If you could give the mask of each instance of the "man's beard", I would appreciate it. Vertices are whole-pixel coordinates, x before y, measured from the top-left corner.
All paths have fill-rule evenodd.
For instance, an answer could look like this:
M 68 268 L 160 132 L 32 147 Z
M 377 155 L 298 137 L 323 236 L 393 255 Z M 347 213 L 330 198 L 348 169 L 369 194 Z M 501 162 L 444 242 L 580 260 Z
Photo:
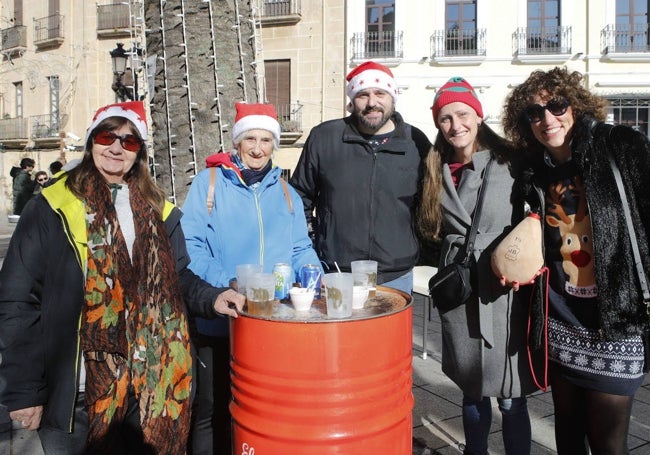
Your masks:
M 369 110 L 365 110 L 362 112 L 355 111 L 354 115 L 355 115 L 359 123 L 368 130 L 375 131 L 380 129 L 389 121 L 392 116 L 394 112 L 394 108 L 389 108 L 388 110 L 384 110 L 375 108 Z M 363 115 L 375 111 L 382 112 L 382 117 L 378 120 L 374 120 L 370 121 Z

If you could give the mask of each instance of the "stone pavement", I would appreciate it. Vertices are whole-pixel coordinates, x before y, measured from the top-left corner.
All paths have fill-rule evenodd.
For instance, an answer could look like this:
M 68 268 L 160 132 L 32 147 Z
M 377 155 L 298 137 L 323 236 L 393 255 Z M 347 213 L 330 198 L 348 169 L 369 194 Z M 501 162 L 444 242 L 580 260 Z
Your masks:
M 427 333 L 428 359 L 422 359 L 422 341 L 424 297 L 415 293 L 413 307 L 413 391 L 415 402 L 413 413 L 413 455 L 449 455 L 462 453 L 463 436 L 461 410 L 462 393 L 441 371 L 441 346 L 440 323 L 437 312 L 433 310 Z M 539 392 L 529 397 L 529 410 L 532 422 L 532 455 L 555 454 L 553 408 L 550 392 Z M 636 395 L 630 427 L 629 444 L 631 455 L 650 455 L 650 374 Z M 43 455 L 36 433 L 23 430 L 0 432 L 0 455 Z M 500 414 L 493 399 L 493 421 L 489 442 L 491 455 L 504 454 Z M 9 225 L 6 216 L 0 218 L 0 258 L 5 255 L 1 243 L 11 235 L 14 225 Z

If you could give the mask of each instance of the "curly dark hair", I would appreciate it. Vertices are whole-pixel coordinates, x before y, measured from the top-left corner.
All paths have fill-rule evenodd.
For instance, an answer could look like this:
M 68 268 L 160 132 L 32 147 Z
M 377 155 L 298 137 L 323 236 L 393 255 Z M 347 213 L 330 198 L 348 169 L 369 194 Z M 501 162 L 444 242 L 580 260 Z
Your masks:
M 541 144 L 536 140 L 525 114 L 525 108 L 533 103 L 533 98 L 537 95 L 544 99 L 551 99 L 555 97 L 563 97 L 569 102 L 576 120 L 588 115 L 601 121 L 605 121 L 607 101 L 602 98 L 593 94 L 583 86 L 583 74 L 576 71 L 570 72 L 565 68 L 556 67 L 548 71 L 539 70 L 532 72 L 526 81 L 514 88 L 506 99 L 503 116 L 503 129 L 506 136 L 518 149 L 531 153 L 543 148 Z

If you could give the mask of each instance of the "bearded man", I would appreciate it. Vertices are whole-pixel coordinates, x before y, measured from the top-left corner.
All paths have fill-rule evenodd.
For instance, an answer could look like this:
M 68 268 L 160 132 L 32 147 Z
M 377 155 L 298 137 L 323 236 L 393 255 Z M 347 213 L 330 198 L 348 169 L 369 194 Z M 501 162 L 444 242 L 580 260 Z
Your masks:
M 394 288 L 410 294 L 412 290 L 412 270 L 418 258 L 418 242 L 414 225 L 414 209 L 417 204 L 421 177 L 420 164 L 431 148 L 431 142 L 422 131 L 406 123 L 395 109 L 399 89 L 389 68 L 370 60 L 358 66 L 347 75 L 347 94 L 350 100 L 347 108 L 351 115 L 344 118 L 326 121 L 312 129 L 290 182 L 302 198 L 307 219 L 314 235 L 316 250 L 327 271 L 335 271 L 335 262 L 342 271 L 350 271 L 350 262 L 356 260 L 375 260 L 378 264 L 377 284 Z

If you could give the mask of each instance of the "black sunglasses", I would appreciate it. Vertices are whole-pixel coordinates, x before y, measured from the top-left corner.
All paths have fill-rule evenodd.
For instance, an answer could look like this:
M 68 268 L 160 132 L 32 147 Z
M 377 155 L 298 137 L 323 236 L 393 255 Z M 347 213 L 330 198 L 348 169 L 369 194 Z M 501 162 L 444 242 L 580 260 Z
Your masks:
M 119 136 L 110 131 L 99 131 L 94 138 L 95 143 L 106 146 L 113 144 L 115 140 L 119 139 L 121 146 L 126 150 L 130 151 L 135 152 L 139 151 L 142 144 L 142 142 L 139 138 L 134 135 L 130 134 Z
M 569 101 L 563 98 L 553 98 L 547 102 L 547 104 L 543 106 L 539 104 L 533 104 L 526 107 L 524 113 L 529 123 L 536 123 L 541 121 L 545 116 L 545 110 L 548 110 L 553 116 L 560 116 L 565 114 L 569 106 Z
M 38 178 L 37 181 L 39 182 L 43 182 L 48 180 L 48 177 L 40 177 L 42 178 Z

